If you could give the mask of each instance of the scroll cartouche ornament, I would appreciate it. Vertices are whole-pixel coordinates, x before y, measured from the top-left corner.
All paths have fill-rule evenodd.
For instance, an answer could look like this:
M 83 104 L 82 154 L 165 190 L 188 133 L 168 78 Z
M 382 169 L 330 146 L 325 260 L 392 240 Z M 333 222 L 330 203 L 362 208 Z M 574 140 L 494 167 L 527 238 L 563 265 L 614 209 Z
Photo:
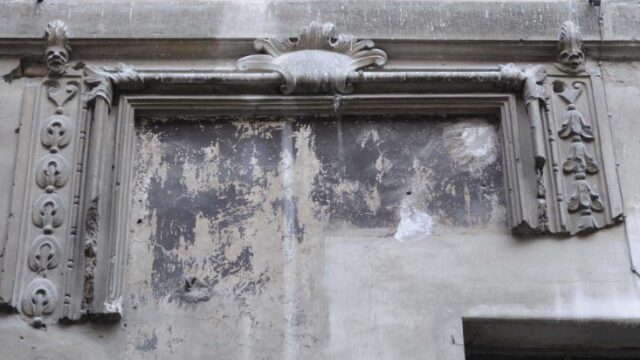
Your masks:
M 308 27 L 303 28 L 296 41 L 285 38 L 259 39 L 254 42 L 255 50 L 267 53 L 246 56 L 237 61 L 237 69 L 242 70 L 250 70 L 273 71 L 280 73 L 285 79 L 285 83 L 281 85 L 281 90 L 284 94 L 301 93 L 351 93 L 354 85 L 347 83 L 347 76 L 354 71 L 374 65 L 383 66 L 387 61 L 387 56 L 384 51 L 374 48 L 374 42 L 370 40 L 357 40 L 354 36 L 336 33 L 334 24 L 328 23 L 322 23 L 313 21 Z

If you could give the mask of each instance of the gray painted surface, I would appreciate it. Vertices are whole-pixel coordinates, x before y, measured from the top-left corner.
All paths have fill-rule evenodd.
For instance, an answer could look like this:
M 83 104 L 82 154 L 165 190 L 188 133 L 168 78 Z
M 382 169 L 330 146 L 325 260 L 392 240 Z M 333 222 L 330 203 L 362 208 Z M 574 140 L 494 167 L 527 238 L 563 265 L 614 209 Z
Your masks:
M 253 223 L 253 241 L 211 243 L 210 223 L 206 216 L 194 216 L 162 231 L 161 217 L 149 213 L 146 201 L 135 202 L 148 195 L 146 182 L 163 178 L 186 182 L 180 192 L 196 191 L 188 199 L 197 200 L 198 189 L 215 186 L 208 169 L 187 156 L 178 162 L 193 168 L 188 174 L 168 172 L 171 163 L 162 161 L 163 152 L 153 148 L 154 131 L 141 131 L 138 178 L 142 183 L 132 198 L 136 204 L 128 270 L 125 318 L 114 324 L 50 325 L 46 331 L 33 329 L 15 315 L 0 315 L 0 334 L 4 350 L 13 359 L 130 359 L 207 358 L 276 359 L 317 358 L 350 359 L 463 359 L 462 316 L 595 319 L 640 319 L 639 278 L 630 271 L 628 239 L 640 241 L 640 190 L 637 179 L 640 175 L 638 114 L 640 110 L 640 64 L 633 62 L 605 62 L 602 68 L 614 139 L 613 146 L 620 164 L 619 171 L 627 218 L 626 227 L 614 227 L 586 237 L 515 239 L 503 224 L 499 195 L 490 220 L 479 220 L 472 224 L 448 224 L 445 231 L 401 242 L 394 239 L 395 222 L 379 226 L 352 226 L 355 221 L 340 213 L 335 217 L 348 219 L 351 226 L 337 226 L 324 233 L 311 207 L 296 206 L 302 222 L 280 225 L 290 231 L 291 239 Z M 272 2 L 260 5 L 248 2 L 224 2 L 218 7 L 205 8 L 204 1 L 190 7 L 177 2 L 167 2 L 160 6 L 126 1 L 96 2 L 44 2 L 39 9 L 35 2 L 11 1 L 0 9 L 9 26 L 0 27 L 0 38 L 39 37 L 47 21 L 66 13 L 74 38 L 106 37 L 251 37 L 295 34 L 297 29 L 315 18 L 330 21 L 356 34 L 371 38 L 431 39 L 555 39 L 559 23 L 572 13 L 579 20 L 587 39 L 598 40 L 597 10 L 580 1 L 546 2 L 404 2 L 400 5 L 352 3 Z M 2 149 L 0 183 L 0 235 L 5 241 L 22 89 L 28 78 L 8 83 L 0 82 L 0 145 Z M 261 202 L 254 198 L 253 206 L 264 209 L 265 217 L 276 217 L 269 202 L 282 203 L 312 189 L 311 170 L 323 161 L 303 152 L 296 141 L 287 142 L 274 133 L 274 139 L 262 142 L 273 163 L 282 163 L 282 148 L 293 149 L 292 171 L 302 177 L 293 183 L 273 182 L 278 188 Z M 181 288 L 181 276 L 170 262 L 154 272 L 155 245 L 167 240 L 171 256 L 204 259 L 215 254 L 206 267 L 190 261 L 185 275 L 204 277 L 220 274 L 209 301 L 190 303 L 171 300 L 171 290 Z M 606 39 L 637 40 L 639 6 L 629 1 L 605 1 L 603 30 Z M 481 15 L 487 6 L 489 19 L 481 30 L 456 16 L 456 10 Z M 176 65 L 191 67 L 195 62 L 177 59 L 158 61 L 118 58 L 122 61 L 147 66 Z M 267 166 L 255 186 L 259 194 L 268 179 L 282 175 Z M 0 72 L 7 73 L 19 63 L 17 57 L 0 58 Z M 146 7 L 137 20 L 129 22 L 128 15 Z M 297 241 L 298 231 L 317 241 Z M 446 25 L 432 27 L 423 25 L 435 19 Z M 192 221 L 193 229 L 183 229 L 193 242 L 179 232 Z M 240 236 L 237 227 L 227 236 Z M 209 59 L 200 59 L 197 64 L 207 64 Z M 195 15 L 177 15 L 191 10 Z M 212 206 L 203 199 L 203 209 Z M 233 276 L 222 279 L 225 270 Z M 233 290 L 239 284 L 240 298 Z

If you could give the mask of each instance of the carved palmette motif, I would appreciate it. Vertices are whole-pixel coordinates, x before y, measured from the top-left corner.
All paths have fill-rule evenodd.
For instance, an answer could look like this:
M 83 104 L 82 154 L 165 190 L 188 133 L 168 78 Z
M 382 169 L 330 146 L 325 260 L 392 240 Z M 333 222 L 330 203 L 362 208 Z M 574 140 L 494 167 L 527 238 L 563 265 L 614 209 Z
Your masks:
M 32 213 L 32 218 L 33 222 L 37 227 L 42 228 L 45 234 L 49 234 L 53 233 L 53 229 L 58 227 L 64 222 L 64 206 L 62 198 L 57 193 L 43 193 L 36 199 Z
M 55 114 L 46 119 L 44 125 L 41 130 L 40 137 L 42 144 L 52 153 L 56 153 L 61 149 L 68 145 L 71 139 L 71 135 L 69 127 L 69 119 L 63 115 Z
M 58 295 L 55 285 L 48 279 L 41 277 L 37 277 L 31 281 L 23 292 L 21 306 L 23 313 L 32 317 L 33 317 L 33 325 L 36 327 L 41 327 L 44 323 L 43 316 L 50 314 L 54 311 Z
M 60 156 L 56 154 L 47 154 L 42 159 L 36 173 L 36 182 L 39 187 L 50 193 L 54 192 L 56 188 L 61 188 L 66 184 L 69 178 L 69 167 L 64 159 Z
M 31 270 L 37 273 L 41 273 L 47 270 L 53 270 L 58 266 L 61 254 L 60 244 L 54 236 L 40 235 L 34 240 L 30 246 L 28 257 L 28 265 Z

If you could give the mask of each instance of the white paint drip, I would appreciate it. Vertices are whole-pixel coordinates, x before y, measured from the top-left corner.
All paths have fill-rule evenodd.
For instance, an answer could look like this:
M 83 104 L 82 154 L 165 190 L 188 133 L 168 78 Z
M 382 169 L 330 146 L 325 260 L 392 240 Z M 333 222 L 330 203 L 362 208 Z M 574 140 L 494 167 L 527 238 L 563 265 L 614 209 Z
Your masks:
M 283 359 L 297 359 L 297 351 L 296 340 L 294 334 L 294 327 L 291 320 L 294 318 L 296 309 L 296 277 L 297 267 L 296 260 L 295 213 L 293 205 L 294 199 L 294 166 L 292 132 L 292 126 L 291 122 L 287 122 L 283 128 L 282 141 L 282 153 L 281 170 L 283 185 L 283 240 L 282 244 L 284 300 L 283 309 L 285 322 L 284 334 Z
M 427 213 L 416 208 L 410 199 L 403 199 L 400 209 L 400 215 L 401 219 L 399 223 L 398 228 L 394 236 L 395 239 L 401 242 L 409 240 L 420 240 L 434 233 L 435 223 L 434 219 Z

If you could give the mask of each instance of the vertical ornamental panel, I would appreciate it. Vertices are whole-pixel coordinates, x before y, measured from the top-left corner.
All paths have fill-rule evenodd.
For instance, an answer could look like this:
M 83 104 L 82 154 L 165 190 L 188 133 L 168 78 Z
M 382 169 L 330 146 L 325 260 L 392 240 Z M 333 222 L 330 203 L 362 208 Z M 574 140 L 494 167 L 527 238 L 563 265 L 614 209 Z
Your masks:
M 81 76 L 76 71 L 68 67 L 70 48 L 68 44 L 66 25 L 60 21 L 54 21 L 46 28 L 47 46 L 43 57 L 49 73 L 35 89 L 34 100 L 23 123 L 30 123 L 23 129 L 29 133 L 22 137 L 18 160 L 28 163 L 16 169 L 15 179 L 25 183 L 17 189 L 12 206 L 14 216 L 20 216 L 16 230 L 9 233 L 9 244 L 17 244 L 17 257 L 11 303 L 20 313 L 30 318 L 32 326 L 43 327 L 48 323 L 69 316 L 69 303 L 72 296 L 65 286 L 68 275 L 76 266 L 73 250 L 78 229 L 74 214 L 78 211 L 80 192 L 84 130 L 80 109 Z M 18 204 L 16 196 L 22 197 L 24 205 Z

